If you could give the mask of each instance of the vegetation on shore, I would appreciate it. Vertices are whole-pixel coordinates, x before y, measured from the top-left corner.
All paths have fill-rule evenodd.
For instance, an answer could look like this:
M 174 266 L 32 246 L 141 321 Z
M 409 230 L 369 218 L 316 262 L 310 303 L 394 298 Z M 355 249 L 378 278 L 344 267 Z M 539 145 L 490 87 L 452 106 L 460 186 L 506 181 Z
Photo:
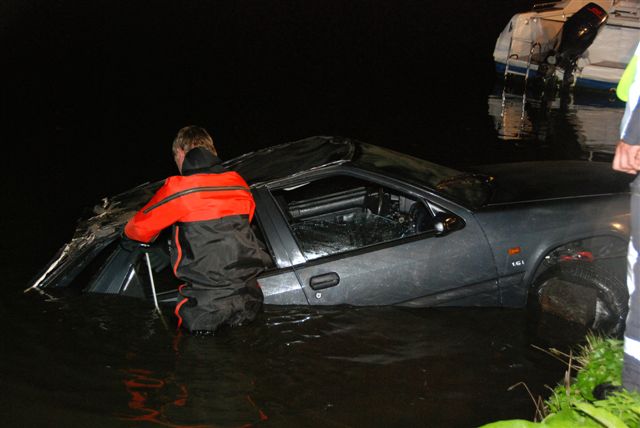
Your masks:
M 621 378 L 623 355 L 623 341 L 616 339 L 604 338 L 591 335 L 587 337 L 587 343 L 578 350 L 577 356 L 562 353 L 556 350 L 548 351 L 553 355 L 564 359 L 568 366 L 563 382 L 554 388 L 550 397 L 545 401 L 537 404 L 536 422 L 519 419 L 493 422 L 480 428 L 526 428 L 549 427 L 553 428 L 586 427 L 599 427 L 622 428 L 640 427 L 640 394 L 636 392 L 629 392 L 621 388 Z

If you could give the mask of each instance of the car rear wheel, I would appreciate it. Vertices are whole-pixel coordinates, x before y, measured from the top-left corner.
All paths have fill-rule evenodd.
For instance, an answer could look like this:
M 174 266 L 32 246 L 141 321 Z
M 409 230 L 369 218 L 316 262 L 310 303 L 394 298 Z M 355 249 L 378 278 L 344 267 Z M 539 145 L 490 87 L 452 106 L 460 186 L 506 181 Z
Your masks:
M 558 263 L 545 271 L 536 279 L 530 291 L 528 302 L 530 314 L 535 325 L 537 334 L 544 334 L 545 325 L 554 324 L 547 322 L 551 319 L 566 321 L 581 326 L 587 330 L 616 337 L 622 337 L 628 308 L 628 294 L 627 287 L 611 272 L 595 263 L 580 261 L 568 261 Z

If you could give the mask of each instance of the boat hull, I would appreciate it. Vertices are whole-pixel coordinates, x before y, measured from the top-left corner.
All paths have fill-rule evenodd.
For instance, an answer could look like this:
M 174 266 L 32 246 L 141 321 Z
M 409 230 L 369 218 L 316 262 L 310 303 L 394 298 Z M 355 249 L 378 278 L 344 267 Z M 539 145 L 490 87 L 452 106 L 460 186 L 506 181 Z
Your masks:
M 631 58 L 640 39 L 640 0 L 626 0 L 615 4 L 616 9 L 608 9 L 609 19 L 599 31 L 594 41 L 578 59 L 573 75 L 573 85 L 577 87 L 602 91 L 611 91 L 615 89 L 627 64 Z M 538 76 L 538 66 L 554 48 L 554 43 L 566 20 L 579 5 L 578 1 L 571 0 L 560 3 L 564 8 L 554 8 L 547 10 L 534 10 L 514 15 L 509 21 L 497 39 L 493 54 L 497 73 L 504 74 L 534 78 Z M 558 66 L 555 76 L 562 80 L 563 72 Z M 508 66 L 508 73 L 504 72 Z
M 614 91 L 620 78 L 622 73 L 608 72 L 605 69 L 604 73 L 584 73 L 576 74 L 574 86 L 586 89 L 602 91 Z M 527 64 L 521 61 L 511 61 L 509 64 L 509 75 L 525 77 L 527 73 Z M 539 77 L 537 70 L 537 64 L 530 64 L 528 74 L 530 79 Z M 506 63 L 497 61 L 495 63 L 496 72 L 501 75 L 504 75 L 506 68 Z M 558 79 L 562 80 L 562 74 L 560 70 L 557 74 Z

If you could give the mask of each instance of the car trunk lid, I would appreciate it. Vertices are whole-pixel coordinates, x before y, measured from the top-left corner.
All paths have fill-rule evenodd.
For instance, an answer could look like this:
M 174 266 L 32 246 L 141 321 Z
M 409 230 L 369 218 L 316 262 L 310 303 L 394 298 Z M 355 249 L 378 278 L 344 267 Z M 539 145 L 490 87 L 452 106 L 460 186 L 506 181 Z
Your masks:
M 635 176 L 614 171 L 609 162 L 571 161 L 536 161 L 486 165 L 471 168 L 472 172 L 486 174 L 492 177 L 491 181 L 492 193 L 486 205 L 505 204 L 538 200 L 566 198 L 628 192 L 630 183 Z

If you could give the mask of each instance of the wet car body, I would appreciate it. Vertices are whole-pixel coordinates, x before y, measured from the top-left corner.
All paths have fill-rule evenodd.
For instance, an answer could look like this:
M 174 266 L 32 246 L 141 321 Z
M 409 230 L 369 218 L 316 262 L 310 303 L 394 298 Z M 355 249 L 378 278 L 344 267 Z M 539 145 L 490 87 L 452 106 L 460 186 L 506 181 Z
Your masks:
M 566 260 L 581 260 L 622 268 L 629 235 L 629 176 L 611 171 L 609 163 L 573 161 L 538 162 L 480 166 L 464 173 L 376 146 L 338 137 L 314 137 L 253 152 L 224 163 L 229 168 L 237 171 L 249 182 L 257 205 L 254 230 L 273 260 L 258 280 L 268 305 L 320 305 L 489 306 L 524 307 L 532 283 L 549 267 Z M 80 221 L 72 241 L 63 247 L 29 289 L 48 290 L 75 288 L 85 292 L 114 294 L 150 298 L 150 283 L 163 303 L 175 301 L 178 282 L 171 274 L 168 253 L 168 233 L 161 234 L 150 248 L 129 252 L 117 245 L 125 222 L 147 202 L 161 183 L 150 183 L 104 201 L 89 219 Z

